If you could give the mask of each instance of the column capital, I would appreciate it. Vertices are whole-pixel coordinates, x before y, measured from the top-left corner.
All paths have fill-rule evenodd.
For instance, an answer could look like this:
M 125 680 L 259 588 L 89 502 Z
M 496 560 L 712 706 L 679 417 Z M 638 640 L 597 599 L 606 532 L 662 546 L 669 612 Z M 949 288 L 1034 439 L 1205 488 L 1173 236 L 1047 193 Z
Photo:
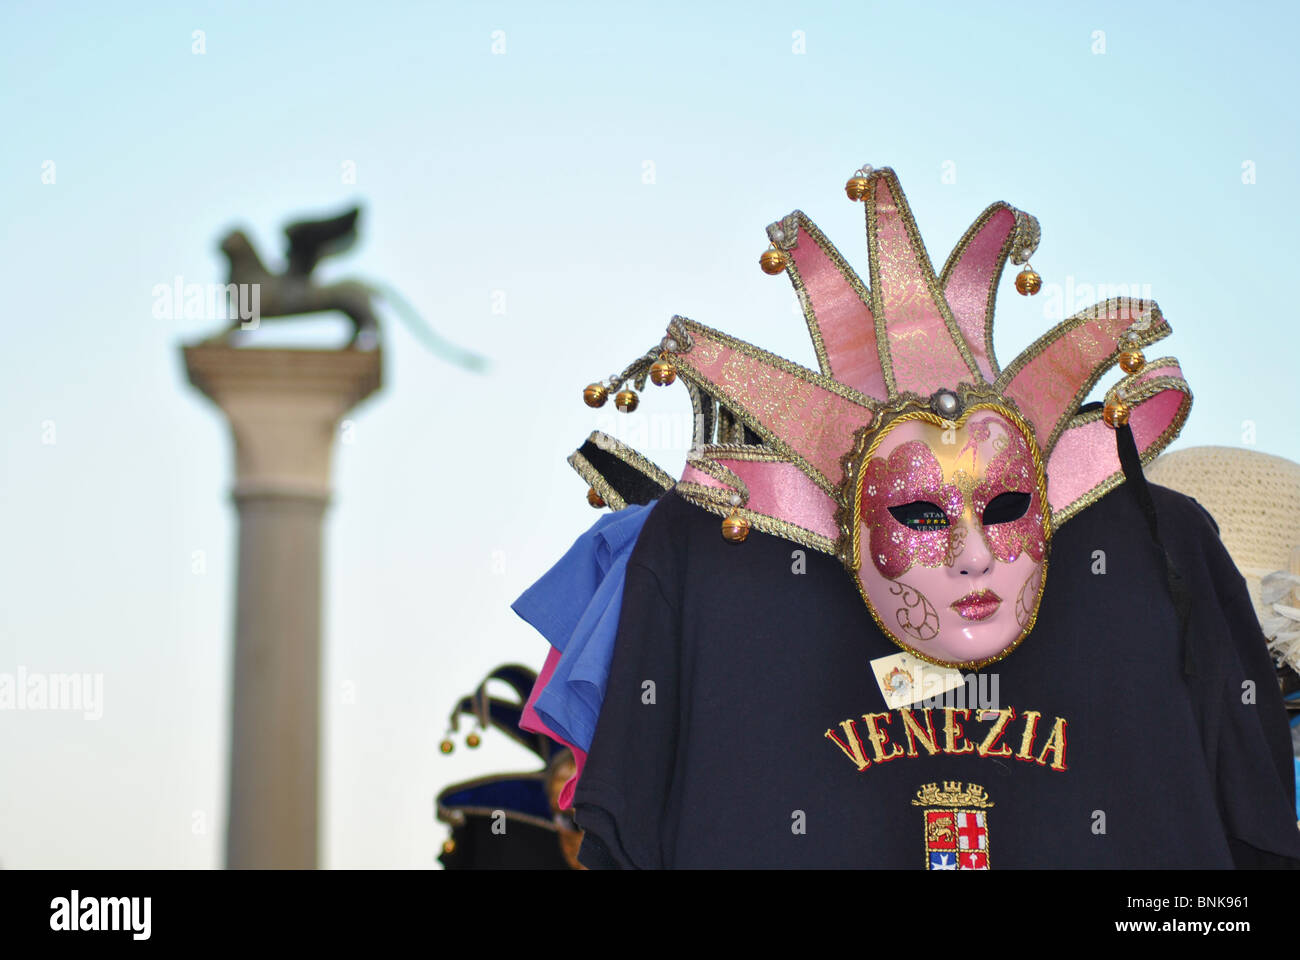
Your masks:
M 182 348 L 189 381 L 221 409 L 230 422 L 235 443 L 236 474 L 234 488 L 236 498 L 264 496 L 328 499 L 330 488 L 330 463 L 334 431 L 345 413 L 380 388 L 382 379 L 382 354 L 380 350 L 330 349 L 236 348 L 222 344 L 206 343 Z

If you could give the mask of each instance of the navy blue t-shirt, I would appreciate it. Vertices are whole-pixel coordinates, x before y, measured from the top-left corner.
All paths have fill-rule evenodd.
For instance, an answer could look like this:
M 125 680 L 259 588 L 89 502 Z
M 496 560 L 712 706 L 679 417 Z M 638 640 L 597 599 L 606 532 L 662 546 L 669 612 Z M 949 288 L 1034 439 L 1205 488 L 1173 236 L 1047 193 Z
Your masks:
M 1048 867 L 1222 867 L 1300 863 L 1289 733 L 1273 671 L 1245 586 L 1204 509 L 1184 495 L 1153 485 L 1164 545 L 1194 598 L 1186 636 L 1180 639 L 1161 557 L 1131 490 L 1123 484 L 1061 527 L 1053 541 L 1043 603 L 1033 632 L 1008 659 L 985 668 L 953 705 L 889 709 L 870 669 L 870 660 L 900 652 L 876 627 L 844 567 L 834 558 L 755 531 L 740 545 L 722 540 L 718 518 L 669 492 L 650 514 L 628 567 L 619 633 L 604 704 L 576 799 L 578 824 L 588 831 L 582 859 L 589 866 L 682 867 L 873 867 L 920 869 Z

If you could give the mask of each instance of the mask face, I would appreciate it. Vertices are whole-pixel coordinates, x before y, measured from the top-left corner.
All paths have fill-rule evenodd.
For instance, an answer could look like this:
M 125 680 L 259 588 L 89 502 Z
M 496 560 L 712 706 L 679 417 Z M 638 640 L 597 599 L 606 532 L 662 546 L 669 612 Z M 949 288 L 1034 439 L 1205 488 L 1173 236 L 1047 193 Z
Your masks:
M 895 643 L 931 663 L 976 668 L 1008 654 L 1032 629 L 1042 594 L 1051 531 L 1041 457 L 1031 432 L 1008 409 L 992 404 L 975 404 L 954 424 L 926 412 L 899 417 L 873 442 L 857 479 L 857 516 L 850 535 L 860 589 L 877 623 Z

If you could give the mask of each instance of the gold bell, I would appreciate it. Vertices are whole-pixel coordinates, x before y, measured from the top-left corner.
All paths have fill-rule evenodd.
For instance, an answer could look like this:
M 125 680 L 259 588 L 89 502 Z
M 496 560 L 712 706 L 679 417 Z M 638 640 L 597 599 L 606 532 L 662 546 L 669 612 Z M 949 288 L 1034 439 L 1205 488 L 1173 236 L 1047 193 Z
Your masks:
M 776 275 L 785 270 L 788 262 L 788 255 L 772 246 L 760 256 L 760 266 L 767 275 Z
M 1016 276 L 1015 286 L 1020 295 L 1030 296 L 1038 293 L 1041 288 L 1042 282 L 1041 276 L 1028 265 Z
M 590 506 L 598 509 L 606 506 L 606 502 L 600 495 L 592 485 L 587 492 L 587 500 Z
M 741 543 L 747 538 L 750 528 L 750 522 L 745 518 L 739 515 L 737 510 L 733 509 L 732 513 L 722 522 L 721 528 L 724 539 L 732 543 Z
M 664 386 L 672 384 L 676 378 L 675 366 L 667 359 L 661 359 L 650 365 L 650 379 L 656 386 Z
M 481 738 L 477 732 L 472 732 L 467 736 L 466 741 L 467 745 L 471 748 L 477 748 L 481 743 Z
M 637 408 L 639 401 L 638 395 L 632 389 L 625 389 L 618 392 L 615 397 L 615 402 L 619 411 L 626 413 L 632 412 Z
M 851 201 L 857 202 L 863 200 L 868 191 L 870 182 L 867 177 L 858 176 L 854 176 L 847 181 L 845 188 L 846 194 Z
M 1121 353 L 1119 357 L 1119 364 L 1122 370 L 1127 374 L 1135 374 L 1140 372 L 1145 366 L 1145 359 L 1143 353 L 1139 350 L 1129 350 Z
M 447 839 L 442 845 L 442 851 L 443 855 L 450 855 L 455 852 L 456 846 L 455 841 L 452 839 Z
M 449 754 L 453 752 L 454 748 L 454 743 L 449 739 L 444 739 L 440 744 L 440 751 L 444 754 Z
M 1112 428 L 1118 428 L 1127 424 L 1130 414 L 1130 406 L 1124 402 L 1117 400 L 1108 400 L 1105 405 L 1103 411 L 1103 421 Z
M 583 397 L 584 401 L 589 407 L 598 408 L 604 405 L 608 397 L 608 391 L 606 387 L 598 383 L 591 383 L 583 390 Z

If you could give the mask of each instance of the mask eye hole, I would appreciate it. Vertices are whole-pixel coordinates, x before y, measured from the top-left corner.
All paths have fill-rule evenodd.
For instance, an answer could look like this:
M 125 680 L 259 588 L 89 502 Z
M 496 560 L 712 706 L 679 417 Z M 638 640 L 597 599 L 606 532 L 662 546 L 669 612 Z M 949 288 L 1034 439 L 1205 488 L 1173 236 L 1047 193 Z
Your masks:
M 982 522 L 985 526 L 1011 522 L 1023 517 L 1027 511 L 1031 500 L 1031 494 L 1011 491 L 1002 493 L 992 499 L 986 506 L 983 513 Z
M 917 501 L 903 505 L 888 507 L 890 514 L 901 524 L 913 530 L 932 530 L 948 528 L 949 524 L 946 514 L 940 507 L 933 503 L 925 501 Z

